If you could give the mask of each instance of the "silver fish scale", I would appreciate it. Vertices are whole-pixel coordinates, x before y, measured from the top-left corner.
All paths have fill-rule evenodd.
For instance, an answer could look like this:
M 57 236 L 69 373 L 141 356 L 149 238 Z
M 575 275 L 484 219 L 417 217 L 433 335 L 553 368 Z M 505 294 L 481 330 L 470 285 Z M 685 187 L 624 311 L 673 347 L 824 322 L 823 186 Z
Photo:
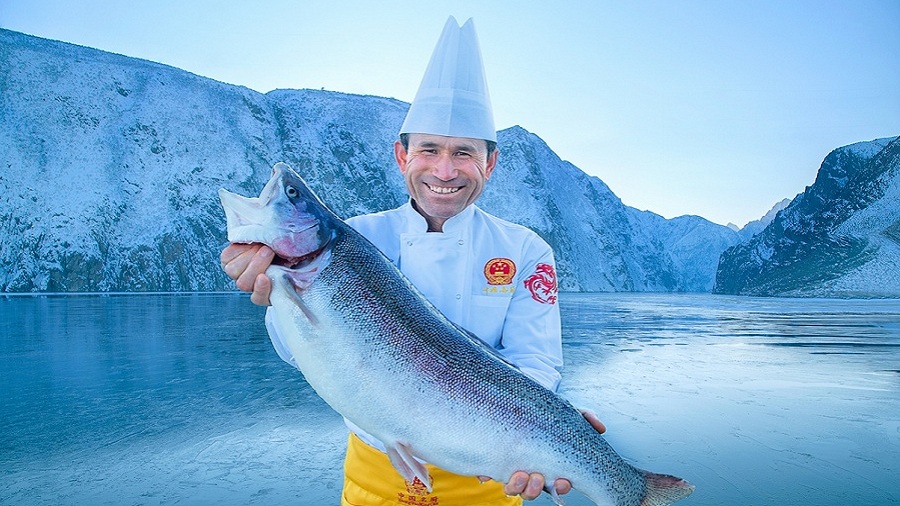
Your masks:
M 289 269 L 272 265 L 267 272 L 273 280 L 272 314 L 284 342 L 310 385 L 334 409 L 393 450 L 400 449 L 443 468 L 465 475 L 487 475 L 504 481 L 517 470 L 542 473 L 549 484 L 561 476 L 570 480 L 574 487 L 599 504 L 621 506 L 663 506 L 691 494 L 693 487 L 679 478 L 642 471 L 624 462 L 571 404 L 518 371 L 490 347 L 452 323 L 433 307 L 379 250 L 328 210 L 295 172 L 284 164 L 275 164 L 272 177 L 256 200 L 220 191 L 229 222 L 229 240 L 234 226 L 241 241 L 262 241 L 274 231 L 292 227 L 292 220 L 316 221 L 318 226 L 310 231 L 324 248 L 309 263 Z M 278 212 L 257 212 L 261 204 Z M 247 222 L 252 215 L 261 222 Z
M 458 328 L 425 300 L 419 293 L 374 246 L 342 223 L 333 244 L 332 261 L 320 274 L 310 292 L 303 295 L 304 301 L 328 293 L 323 305 L 346 317 L 342 323 L 349 335 L 363 337 L 365 350 L 387 359 L 379 362 L 392 364 L 390 373 L 420 378 L 430 386 L 429 391 L 441 392 L 445 398 L 409 397 L 409 411 L 445 412 L 448 399 L 461 408 L 459 414 L 469 420 L 489 421 L 490 427 L 478 427 L 493 435 L 491 443 L 502 453 L 503 447 L 514 448 L 523 442 L 546 446 L 556 463 L 542 462 L 540 468 L 522 470 L 544 472 L 548 478 L 569 477 L 579 489 L 578 475 L 594 480 L 603 475 L 614 496 L 630 499 L 620 504 L 639 504 L 644 492 L 644 480 L 641 472 L 621 460 L 608 444 L 570 403 L 517 370 L 484 344 Z M 466 425 L 467 421 L 446 418 L 437 425 L 444 429 L 458 425 Z M 434 464 L 454 470 L 451 455 L 445 463 L 441 458 L 430 459 Z

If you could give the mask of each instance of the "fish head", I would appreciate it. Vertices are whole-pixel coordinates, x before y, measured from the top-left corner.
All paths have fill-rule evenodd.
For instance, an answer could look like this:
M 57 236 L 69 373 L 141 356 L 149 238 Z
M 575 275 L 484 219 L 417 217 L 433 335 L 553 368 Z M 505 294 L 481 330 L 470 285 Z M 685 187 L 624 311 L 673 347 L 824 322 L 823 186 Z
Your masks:
M 272 176 L 257 197 L 245 197 L 220 188 L 219 196 L 225 212 L 228 241 L 235 243 L 261 243 L 270 247 L 276 255 L 271 268 L 282 270 L 296 279 L 295 285 L 302 284 L 306 276 L 301 275 L 312 264 L 320 264 L 334 236 L 333 214 L 309 188 L 303 179 L 285 163 L 278 163 L 274 166 Z

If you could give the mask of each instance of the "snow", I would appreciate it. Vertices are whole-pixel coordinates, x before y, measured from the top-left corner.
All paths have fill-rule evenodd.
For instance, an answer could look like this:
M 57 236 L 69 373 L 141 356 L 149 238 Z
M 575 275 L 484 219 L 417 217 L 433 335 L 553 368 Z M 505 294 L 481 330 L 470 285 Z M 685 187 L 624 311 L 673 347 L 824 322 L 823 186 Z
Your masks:
M 747 223 L 744 227 L 739 230 L 741 237 L 746 241 L 763 230 L 774 220 L 779 212 L 789 206 L 792 201 L 791 199 L 783 199 L 777 203 L 760 219 Z
M 144 291 L 223 290 L 233 286 L 221 270 L 212 269 L 225 242 L 223 214 L 215 196 L 220 186 L 242 194 L 256 194 L 277 161 L 289 162 L 341 217 L 396 207 L 406 199 L 405 185 L 393 159 L 392 146 L 408 105 L 393 99 L 311 90 L 277 90 L 264 95 L 158 64 L 0 30 L 0 41 L 6 50 L 6 85 L 0 92 L 5 107 L 0 112 L 0 165 L 7 167 L 0 176 L 0 221 L 5 227 L 0 249 L 0 291 Z M 499 217 L 534 228 L 555 250 L 563 290 L 618 291 L 710 290 L 715 270 L 716 251 L 731 244 L 719 240 L 726 228 L 711 224 L 688 230 L 665 220 L 637 220 L 606 185 L 559 158 L 538 136 L 517 126 L 498 133 L 503 156 L 478 205 Z M 667 245 L 678 242 L 702 246 L 699 251 L 668 252 Z M 678 229 L 695 236 L 677 237 Z
M 846 151 L 862 158 L 872 158 L 882 150 L 896 138 L 892 137 L 889 137 L 887 138 L 876 139 L 869 141 L 864 141 L 855 143 L 839 148 L 842 151 Z
M 876 251 L 875 258 L 842 274 L 839 278 L 825 282 L 819 291 L 819 294 L 835 297 L 895 297 L 900 291 L 900 244 L 892 240 L 881 237 L 873 237 L 870 241 L 870 247 Z
M 815 183 L 777 214 L 770 225 L 747 242 L 749 247 L 726 251 L 720 264 L 720 285 L 738 293 L 812 297 L 896 297 L 900 292 L 897 270 L 900 259 L 897 246 L 900 228 L 900 138 L 886 138 L 836 149 L 827 156 L 820 169 Z
M 406 200 L 405 185 L 393 159 L 392 146 L 408 105 L 394 99 L 312 90 L 279 90 L 265 94 L 207 79 L 171 67 L 1 30 L 5 82 L 0 91 L 0 225 L 0 291 L 199 291 L 232 289 L 232 282 L 215 266 L 225 241 L 223 215 L 215 194 L 222 187 L 243 194 L 256 194 L 277 161 L 290 163 L 342 218 L 395 207 Z M 560 158 L 539 136 L 517 126 L 498 133 L 503 155 L 478 205 L 490 213 L 536 230 L 555 250 L 561 289 L 569 291 L 711 291 L 722 252 L 756 234 L 777 215 L 783 230 L 807 234 L 838 214 L 847 202 L 820 201 L 822 193 L 806 198 L 801 193 L 782 213 L 776 211 L 783 203 L 739 232 L 693 216 L 669 219 L 625 206 L 607 185 Z M 849 217 L 838 233 L 865 238 L 890 226 L 898 217 L 896 175 L 877 183 L 890 186 L 890 196 Z M 863 268 L 842 282 L 841 293 L 873 291 L 871 275 L 887 272 L 896 264 L 891 248 L 878 248 L 871 272 Z M 828 156 L 852 162 L 877 155 L 892 139 L 881 139 L 840 148 Z M 772 236 L 760 241 L 760 259 L 777 258 L 780 238 Z M 854 166 L 837 164 L 822 180 L 847 180 Z M 817 215 L 801 216 L 788 210 L 821 205 Z M 851 279 L 864 285 L 850 288 Z

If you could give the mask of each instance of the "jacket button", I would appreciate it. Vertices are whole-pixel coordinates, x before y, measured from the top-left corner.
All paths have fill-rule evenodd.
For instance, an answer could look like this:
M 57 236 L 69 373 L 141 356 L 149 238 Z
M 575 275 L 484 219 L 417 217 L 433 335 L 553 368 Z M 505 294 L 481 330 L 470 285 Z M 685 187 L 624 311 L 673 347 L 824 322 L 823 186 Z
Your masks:
M 464 243 L 464 241 L 460 239 L 458 242 L 458 244 L 462 246 Z
M 407 241 L 407 246 L 412 246 L 413 244 L 413 242 L 411 241 Z
M 456 294 L 456 299 L 459 300 L 461 299 L 461 294 Z

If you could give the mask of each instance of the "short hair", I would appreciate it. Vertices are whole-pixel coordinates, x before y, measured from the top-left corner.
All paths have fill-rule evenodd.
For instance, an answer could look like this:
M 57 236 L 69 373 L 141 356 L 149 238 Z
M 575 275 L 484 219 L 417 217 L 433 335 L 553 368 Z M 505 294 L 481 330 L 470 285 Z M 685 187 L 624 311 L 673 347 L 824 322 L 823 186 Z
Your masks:
M 399 135 L 399 139 L 404 149 L 404 150 L 408 151 L 409 141 L 409 133 L 402 133 Z M 489 140 L 485 140 L 487 151 L 487 155 L 490 156 L 497 148 L 497 142 Z

